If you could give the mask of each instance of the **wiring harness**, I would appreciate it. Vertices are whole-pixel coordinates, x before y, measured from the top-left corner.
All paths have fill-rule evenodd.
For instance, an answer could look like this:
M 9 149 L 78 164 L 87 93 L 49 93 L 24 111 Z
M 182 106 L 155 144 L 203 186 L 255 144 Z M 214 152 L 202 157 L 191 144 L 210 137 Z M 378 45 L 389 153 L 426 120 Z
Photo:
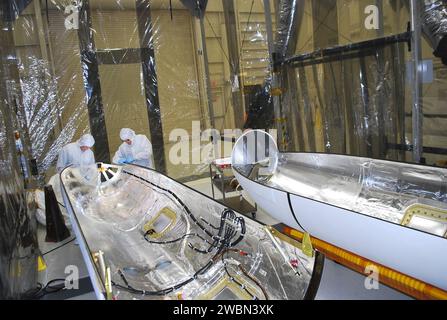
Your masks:
M 187 205 L 173 192 L 167 189 L 161 187 L 147 180 L 132 174 L 126 171 L 122 171 L 153 186 L 171 195 L 181 206 L 192 220 L 211 240 L 209 241 L 196 233 L 186 234 L 179 238 L 174 240 L 164 241 L 152 241 L 148 239 L 149 233 L 145 233 L 144 237 L 147 242 L 152 244 L 165 245 L 175 243 L 189 237 L 196 236 L 200 238 L 210 245 L 205 249 L 198 249 L 189 242 L 189 247 L 197 252 L 204 254 L 209 254 L 215 251 L 213 256 L 208 263 L 203 266 L 198 270 L 189 278 L 177 284 L 167 288 L 159 290 L 149 291 L 135 288 L 130 285 L 122 271 L 118 269 L 118 273 L 123 281 L 124 285 L 112 281 L 112 285 L 118 288 L 134 294 L 150 296 L 161 296 L 166 295 L 175 291 L 195 280 L 201 275 L 207 272 L 219 259 L 224 251 L 235 246 L 243 240 L 246 230 L 245 222 L 244 218 L 237 216 L 232 210 L 227 208 L 222 211 L 219 227 L 214 227 L 202 218 L 200 219 L 215 230 L 217 230 L 217 235 L 206 228 L 193 214 Z

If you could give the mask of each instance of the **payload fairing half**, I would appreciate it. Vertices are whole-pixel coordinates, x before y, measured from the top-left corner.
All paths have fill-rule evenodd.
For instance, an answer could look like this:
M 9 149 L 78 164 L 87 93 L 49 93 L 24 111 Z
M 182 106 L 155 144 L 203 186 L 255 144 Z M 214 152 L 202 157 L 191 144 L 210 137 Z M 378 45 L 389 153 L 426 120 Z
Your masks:
M 315 295 L 321 273 L 313 273 L 322 269 L 323 257 L 317 253 L 311 257 L 305 255 L 295 246 L 277 236 L 270 228 L 245 217 L 200 193 L 153 170 L 131 165 L 125 167 L 99 164 L 100 169 L 68 167 L 60 174 L 63 197 L 98 299 L 260 299 L 300 299 L 311 298 Z
M 275 140 L 262 130 L 253 130 L 247 132 L 237 140 L 232 155 L 232 165 L 234 173 L 239 182 L 257 204 L 275 218 L 293 228 L 308 233 L 317 238 L 447 291 L 447 169 L 343 155 L 308 153 L 283 153 L 278 151 Z

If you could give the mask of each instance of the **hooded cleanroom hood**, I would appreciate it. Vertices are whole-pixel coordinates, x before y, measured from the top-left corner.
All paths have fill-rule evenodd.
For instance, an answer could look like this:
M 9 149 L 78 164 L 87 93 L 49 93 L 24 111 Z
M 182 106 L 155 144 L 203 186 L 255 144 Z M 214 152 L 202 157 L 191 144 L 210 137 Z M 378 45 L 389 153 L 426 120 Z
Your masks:
M 129 139 L 129 140 L 133 140 L 135 136 L 135 132 L 131 129 L 127 128 L 122 128 L 120 132 L 120 137 L 122 141 Z
M 95 141 L 92 135 L 88 134 L 84 134 L 78 141 L 78 143 L 81 147 L 84 146 L 92 148 L 95 142 Z

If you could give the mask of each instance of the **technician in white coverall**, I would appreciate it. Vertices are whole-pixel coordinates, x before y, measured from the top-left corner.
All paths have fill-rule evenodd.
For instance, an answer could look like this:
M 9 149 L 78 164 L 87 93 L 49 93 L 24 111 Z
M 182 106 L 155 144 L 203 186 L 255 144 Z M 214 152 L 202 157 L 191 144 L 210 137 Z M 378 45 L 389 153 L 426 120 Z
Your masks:
M 134 164 L 150 168 L 154 168 L 152 160 L 152 144 L 145 135 L 136 135 L 134 131 L 128 128 L 123 128 L 120 132 L 120 137 L 123 142 L 115 154 L 112 162 L 116 164 Z
M 72 165 L 81 167 L 85 167 L 95 165 L 95 158 L 93 153 L 91 149 L 95 142 L 93 136 L 89 134 L 85 134 L 77 141 L 73 143 L 68 144 L 62 148 L 59 154 L 57 164 L 57 171 L 60 173 L 66 166 Z

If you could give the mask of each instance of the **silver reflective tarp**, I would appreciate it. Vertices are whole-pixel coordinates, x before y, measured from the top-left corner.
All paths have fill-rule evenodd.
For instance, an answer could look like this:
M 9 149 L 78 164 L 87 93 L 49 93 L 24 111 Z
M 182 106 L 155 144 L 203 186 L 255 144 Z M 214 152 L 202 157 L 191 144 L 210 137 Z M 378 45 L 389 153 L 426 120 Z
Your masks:
M 422 26 L 426 36 L 429 40 L 431 45 L 435 51 L 435 55 L 444 59 L 447 59 L 446 47 L 447 37 L 447 1 L 443 0 L 427 0 L 423 2 L 422 15 Z
M 296 195 L 395 223 L 401 224 L 405 215 L 410 207 L 415 204 L 421 204 L 447 211 L 447 169 L 360 157 L 340 155 L 309 153 L 279 153 L 273 138 L 262 131 L 257 130 L 246 133 L 238 140 L 233 151 L 232 160 L 234 170 L 253 181 L 258 182 L 264 185 Z M 447 229 L 439 235 L 446 234 Z

